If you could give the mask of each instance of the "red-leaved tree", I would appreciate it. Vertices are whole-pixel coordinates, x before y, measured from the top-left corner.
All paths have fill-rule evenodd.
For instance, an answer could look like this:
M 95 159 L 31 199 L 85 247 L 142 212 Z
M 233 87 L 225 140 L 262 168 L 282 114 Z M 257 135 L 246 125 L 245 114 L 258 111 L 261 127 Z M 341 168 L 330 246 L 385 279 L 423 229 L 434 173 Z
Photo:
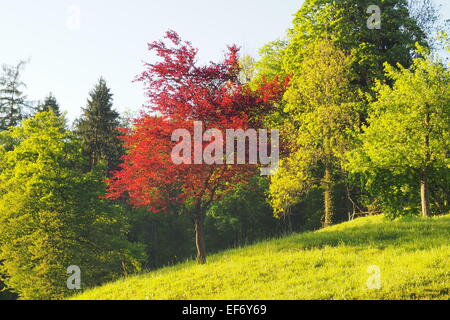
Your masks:
M 245 181 L 254 173 L 255 165 L 207 164 L 199 164 L 195 158 L 195 152 L 184 154 L 185 163 L 175 164 L 171 156 L 174 147 L 180 141 L 172 141 L 172 135 L 176 129 L 184 129 L 194 137 L 194 122 L 201 121 L 204 131 L 211 129 L 245 129 L 257 125 L 259 116 L 272 105 L 273 101 L 279 98 L 286 85 L 275 79 L 263 82 L 258 90 L 251 90 L 239 82 L 238 48 L 234 46 L 229 47 L 223 62 L 197 66 L 196 62 L 197 50 L 188 42 L 181 41 L 180 37 L 173 31 L 168 31 L 163 41 L 157 41 L 149 44 L 149 50 L 155 53 L 160 58 L 157 63 L 145 63 L 146 70 L 136 79 L 145 84 L 148 103 L 130 129 L 124 129 L 123 141 L 127 152 L 122 159 L 121 170 L 114 172 L 108 183 L 107 198 L 114 199 L 125 197 L 134 207 L 145 207 L 152 212 L 187 214 L 191 217 L 195 226 L 198 263 L 206 263 L 206 253 L 203 229 L 205 215 L 211 203 L 230 191 L 236 184 Z M 212 137 L 200 146 L 201 152 L 218 138 Z

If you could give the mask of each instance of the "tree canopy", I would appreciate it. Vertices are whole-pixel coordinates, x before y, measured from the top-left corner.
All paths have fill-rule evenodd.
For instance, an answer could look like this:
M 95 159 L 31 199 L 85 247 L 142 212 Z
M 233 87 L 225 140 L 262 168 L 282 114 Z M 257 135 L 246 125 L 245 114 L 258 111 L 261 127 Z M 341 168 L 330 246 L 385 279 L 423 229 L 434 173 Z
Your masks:
M 99 198 L 102 194 L 103 177 L 100 169 L 86 174 L 82 170 L 85 161 L 80 153 L 81 143 L 64 126 L 64 120 L 51 111 L 39 113 L 34 117 L 24 121 L 21 125 L 1 133 L 0 158 L 0 259 L 0 271 L 4 276 L 3 281 L 24 299 L 59 299 L 71 293 L 66 286 L 67 270 L 69 266 L 75 265 L 81 267 L 84 286 L 91 286 L 113 279 L 126 272 L 140 270 L 140 248 L 129 244 L 125 237 L 126 222 L 120 212 L 119 208 Z M 4 140 L 9 145 L 12 141 L 14 146 L 11 151 L 4 148 Z
M 368 171 L 378 169 L 387 169 L 395 173 L 401 173 L 409 169 L 414 173 L 421 187 L 422 215 L 430 216 L 429 189 L 430 180 L 433 170 L 442 169 L 448 169 L 450 165 L 448 154 L 450 147 L 450 74 L 447 68 L 439 61 L 428 55 L 424 58 L 415 59 L 412 67 L 407 69 L 398 64 L 398 69 L 386 63 L 386 77 L 394 82 L 392 87 L 385 83 L 379 82 L 376 88 L 378 98 L 372 103 L 368 123 L 361 137 L 362 147 L 350 156 L 352 167 L 354 171 Z M 394 208 L 399 211 L 404 208 Z

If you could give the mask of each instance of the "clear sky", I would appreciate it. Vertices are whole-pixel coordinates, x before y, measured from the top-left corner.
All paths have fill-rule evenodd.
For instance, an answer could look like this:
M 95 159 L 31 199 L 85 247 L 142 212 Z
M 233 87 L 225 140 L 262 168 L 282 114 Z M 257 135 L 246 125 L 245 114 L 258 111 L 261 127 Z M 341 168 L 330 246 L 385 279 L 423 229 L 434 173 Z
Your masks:
M 242 47 L 243 53 L 257 55 L 258 49 L 267 42 L 284 36 L 286 30 L 291 24 L 292 16 L 300 7 L 303 0 L 101 0 L 13 0 L 0 0 L 0 63 L 14 64 L 20 60 L 30 59 L 22 78 L 27 85 L 26 91 L 30 100 L 41 100 L 51 91 L 59 101 L 62 109 L 67 111 L 70 121 L 78 116 L 85 105 L 88 93 L 101 75 L 105 78 L 114 95 L 114 107 L 120 111 L 139 109 L 145 100 L 140 83 L 132 83 L 132 78 L 143 70 L 141 61 L 150 59 L 145 43 L 160 39 L 166 30 L 173 29 L 200 49 L 199 58 L 204 62 L 222 57 L 225 46 L 234 43 Z M 450 20 L 450 0 L 436 0 L 444 5 L 443 16 Z
M 146 43 L 162 38 L 167 29 L 173 29 L 200 49 L 199 56 L 201 61 L 205 62 L 222 57 L 226 45 L 237 43 L 247 54 L 256 54 L 259 48 L 267 42 L 283 36 L 302 1 L 280 0 L 127 0 L 41 0 L 37 1 L 25 0 L 0 0 L 0 63 L 14 64 L 21 59 L 30 59 L 23 76 L 29 98 L 33 100 L 42 100 L 51 90 L 59 101 L 62 109 L 68 111 L 68 116 L 71 121 L 81 113 L 81 107 L 85 107 L 88 93 L 101 75 L 105 78 L 114 95 L 114 106 L 119 111 L 139 109 L 145 100 L 141 84 L 132 82 L 134 76 L 143 71 L 142 60 L 150 60 Z M 79 26 L 74 18 L 78 9 L 80 14 Z

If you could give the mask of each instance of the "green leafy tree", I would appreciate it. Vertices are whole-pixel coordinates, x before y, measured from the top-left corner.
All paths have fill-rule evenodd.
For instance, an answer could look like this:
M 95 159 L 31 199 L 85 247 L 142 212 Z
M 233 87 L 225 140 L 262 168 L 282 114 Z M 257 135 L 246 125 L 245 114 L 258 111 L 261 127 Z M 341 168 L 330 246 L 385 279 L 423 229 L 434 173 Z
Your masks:
M 283 65 L 283 61 L 284 51 L 288 45 L 288 41 L 279 39 L 278 40 L 272 41 L 268 43 L 261 48 L 259 52 L 260 57 L 261 57 L 259 61 L 255 62 L 255 66 L 257 70 L 257 75 L 260 77 L 266 77 L 270 79 L 276 76 L 286 76 L 285 71 Z
M 21 61 L 16 66 L 2 65 L 2 73 L 0 76 L 0 130 L 6 130 L 8 127 L 17 125 L 25 116 L 27 111 L 30 107 L 27 98 L 22 90 L 26 87 L 20 78 L 22 72 L 25 65 L 25 61 Z
M 122 154 L 122 143 L 117 137 L 121 133 L 117 130 L 120 125 L 119 115 L 112 107 L 112 94 L 110 89 L 108 88 L 105 80 L 101 78 L 96 85 L 94 89 L 90 92 L 87 104 L 87 108 L 83 109 L 83 113 L 80 119 L 76 120 L 76 132 L 81 139 L 83 144 L 83 152 L 90 159 L 88 169 L 92 169 L 98 163 L 102 160 L 106 162 L 108 171 L 115 169 Z
M 273 217 L 273 211 L 266 199 L 266 193 L 268 190 L 268 181 L 265 177 L 255 176 L 247 183 L 238 184 L 233 191 L 222 199 L 213 203 L 207 214 L 206 223 L 207 227 L 206 237 L 211 248 L 215 250 L 222 250 L 231 247 L 241 246 L 266 238 L 277 235 L 289 228 L 288 223 L 282 224 L 290 220 L 281 221 Z
M 100 198 L 105 190 L 102 171 L 97 168 L 87 174 L 82 171 L 86 161 L 81 155 L 81 144 L 72 133 L 65 129 L 63 119 L 52 112 L 42 112 L 27 120 L 23 121 L 21 125 L 1 133 L 1 141 L 14 141 L 14 149 L 7 151 L 2 144 L 0 151 L 0 259 L 0 272 L 7 287 L 18 293 L 21 299 L 60 299 L 72 293 L 67 287 L 67 267 L 74 265 L 81 267 L 81 288 L 94 286 L 140 268 L 140 248 L 128 242 L 125 237 L 127 227 L 119 208 Z
M 299 201 L 300 197 L 318 186 L 323 188 L 324 196 L 324 209 L 323 226 L 331 225 L 334 212 L 333 207 L 333 188 L 335 184 L 333 177 L 333 169 L 341 169 L 344 152 L 351 146 L 351 135 L 358 123 L 357 109 L 351 83 L 352 77 L 351 66 L 353 58 L 326 41 L 319 41 L 309 46 L 310 55 L 304 58 L 300 67 L 302 71 L 300 76 L 293 76 L 290 87 L 284 95 L 287 101 L 286 111 L 290 116 L 290 121 L 286 121 L 284 125 L 284 137 L 291 142 L 289 156 L 282 160 L 280 167 L 276 175 L 272 177 L 270 189 L 272 206 L 278 214 L 285 214 L 288 208 Z
M 277 77 L 281 80 L 285 80 L 288 76 L 283 66 L 283 60 L 284 52 L 288 44 L 288 42 L 284 40 L 278 39 L 263 46 L 259 51 L 260 60 L 254 62 L 255 73 L 250 84 L 251 87 L 255 88 L 266 79 L 273 79 Z M 280 128 L 283 122 L 289 120 L 289 119 L 285 111 L 285 102 L 282 98 L 273 102 L 273 107 L 270 113 L 266 114 L 263 120 L 264 126 L 270 128 Z
M 374 94 L 373 86 L 377 78 L 384 78 L 383 63 L 387 61 L 394 64 L 399 62 L 406 66 L 410 66 L 415 55 L 414 48 L 416 41 L 427 46 L 429 40 L 428 29 L 409 12 L 411 5 L 407 0 L 383 0 L 375 2 L 368 0 L 305 0 L 302 6 L 295 16 L 292 27 L 288 32 L 286 41 L 277 41 L 270 43 L 261 50 L 261 59 L 256 64 L 259 73 L 256 78 L 276 74 L 282 77 L 288 76 L 292 77 L 292 84 L 284 99 L 273 112 L 266 117 L 266 124 L 281 129 L 281 136 L 290 137 L 282 144 L 285 146 L 280 171 L 271 183 L 271 201 L 277 213 L 287 212 L 294 208 L 299 208 L 297 202 L 301 200 L 302 206 L 311 207 L 303 201 L 311 201 L 310 192 L 321 185 L 324 190 L 325 213 L 324 225 L 330 224 L 332 214 L 326 212 L 335 212 L 332 207 L 344 209 L 352 206 L 360 211 L 364 211 L 373 205 L 360 185 L 362 177 L 350 177 L 344 168 L 343 154 L 352 148 L 355 135 L 367 119 L 368 102 Z M 343 59 L 347 75 L 341 74 L 340 78 L 343 79 L 350 75 L 350 79 L 343 80 L 344 86 L 338 85 L 330 90 L 318 83 L 316 89 L 312 86 L 305 91 L 307 84 L 335 72 L 337 76 L 341 70 L 333 64 L 321 67 L 314 65 L 326 63 L 330 60 L 313 50 L 314 43 L 327 42 L 353 60 L 348 62 Z M 304 101 L 295 99 L 306 95 L 311 100 L 319 96 L 328 97 L 333 101 L 339 100 L 347 102 L 336 104 L 333 112 L 331 106 L 321 116 L 316 111 L 312 113 L 303 107 Z M 372 5 L 378 5 L 381 10 L 381 29 L 372 29 L 367 26 L 370 15 L 368 8 Z M 319 148 L 320 144 L 313 145 L 318 137 L 327 137 L 333 147 Z M 346 197 L 332 198 L 337 194 L 343 195 L 340 189 L 345 190 Z M 328 132 L 313 133 L 327 126 Z M 428 8 L 421 11 L 432 13 Z M 318 156 L 319 149 L 323 152 L 322 156 Z
M 246 55 L 239 59 L 239 64 L 241 71 L 239 75 L 240 82 L 245 84 L 250 83 L 255 76 L 256 72 L 255 64 L 255 60 L 252 56 L 248 55 Z
M 339 48 L 351 53 L 355 58 L 352 66 L 357 76 L 354 80 L 361 88 L 369 89 L 372 85 L 374 80 L 383 76 L 383 63 L 388 62 L 392 64 L 399 63 L 407 67 L 411 64 L 416 41 L 425 45 L 426 35 L 409 13 L 407 0 L 382 0 L 377 3 L 371 0 L 305 0 L 300 10 L 296 13 L 293 26 L 289 31 L 289 42 L 284 55 L 284 67 L 288 73 L 296 73 L 304 57 L 311 54 L 308 50 L 308 44 L 319 39 L 327 39 L 331 41 Z M 381 29 L 371 29 L 366 26 L 371 13 L 366 13 L 370 5 L 379 5 L 381 12 Z
M 410 70 L 401 66 L 397 69 L 386 63 L 386 77 L 394 82 L 392 87 L 387 84 L 379 83 L 376 88 L 377 94 L 377 100 L 372 104 L 368 124 L 361 137 L 362 147 L 350 154 L 350 166 L 353 171 L 360 172 L 387 170 L 394 175 L 406 175 L 409 171 L 409 176 L 416 177 L 417 181 L 420 186 L 421 212 L 423 216 L 431 216 L 429 194 L 430 184 L 435 184 L 430 179 L 440 171 L 440 175 L 447 176 L 450 165 L 449 157 L 450 143 L 450 73 L 444 65 L 430 56 L 423 58 L 416 58 Z M 393 208 L 394 213 L 398 213 L 403 208 Z

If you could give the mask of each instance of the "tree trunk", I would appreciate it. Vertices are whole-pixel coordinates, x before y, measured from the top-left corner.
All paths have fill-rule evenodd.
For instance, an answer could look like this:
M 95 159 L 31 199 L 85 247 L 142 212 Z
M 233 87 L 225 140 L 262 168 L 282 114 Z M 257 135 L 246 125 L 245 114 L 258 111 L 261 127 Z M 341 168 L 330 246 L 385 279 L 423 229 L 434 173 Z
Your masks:
M 420 187 L 421 197 L 422 217 L 430 217 L 429 189 L 428 182 L 428 166 L 430 162 L 431 157 L 430 146 L 430 135 L 429 137 L 430 129 L 430 117 L 429 106 L 430 105 L 426 104 L 425 124 L 425 128 L 427 131 L 424 138 L 425 156 L 425 165 L 422 170 L 420 174 Z
M 200 264 L 205 264 L 206 262 L 206 251 L 204 238 L 203 225 L 203 219 L 201 218 L 196 218 L 195 221 L 196 242 L 197 252 L 197 262 Z
M 324 214 L 323 227 L 327 227 L 331 225 L 332 224 L 333 210 L 332 188 L 332 179 L 331 172 L 330 168 L 328 164 L 326 164 L 325 168 L 324 181 L 323 179 L 324 191 Z
M 430 209 L 428 183 L 427 170 L 423 169 L 421 173 L 420 182 L 421 203 L 422 211 L 422 216 L 425 217 L 429 217 L 430 215 Z

